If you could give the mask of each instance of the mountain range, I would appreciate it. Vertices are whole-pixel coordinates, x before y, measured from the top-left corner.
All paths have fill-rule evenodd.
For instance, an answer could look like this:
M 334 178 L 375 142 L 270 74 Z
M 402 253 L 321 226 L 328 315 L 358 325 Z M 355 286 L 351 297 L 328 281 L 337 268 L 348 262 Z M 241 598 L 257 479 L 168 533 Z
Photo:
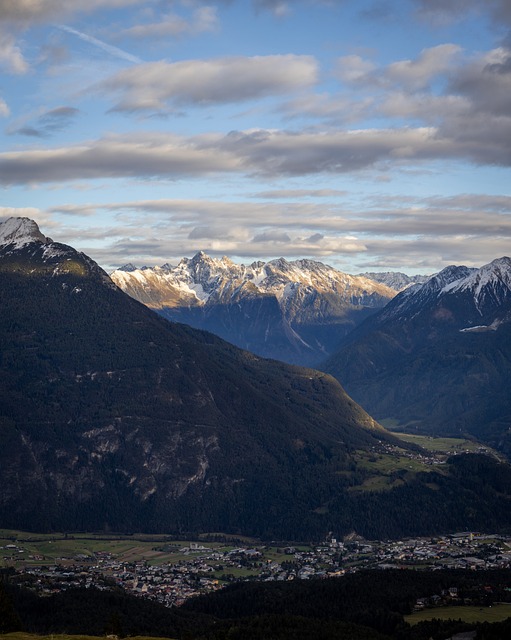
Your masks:
M 287 261 L 282 258 L 268 262 L 255 262 L 250 265 L 236 264 L 228 258 L 214 259 L 200 251 L 192 259 L 184 258 L 177 265 L 138 269 L 131 263 L 113 272 L 110 277 L 122 290 L 172 321 L 183 322 L 196 328 L 208 330 L 236 345 L 262 356 L 307 366 L 317 364 L 335 351 L 343 337 L 365 318 L 384 306 L 397 292 L 393 289 L 362 276 L 352 276 L 316 261 L 308 260 Z
M 427 466 L 420 449 L 395 438 L 354 402 L 331 375 L 262 358 L 229 344 L 212 334 L 169 322 L 122 292 L 93 260 L 69 246 L 50 241 L 30 219 L 10 219 L 0 225 L 0 520 L 5 528 L 37 530 L 105 530 L 179 533 L 217 531 L 288 540 L 321 539 L 330 531 L 340 536 L 355 531 L 369 537 L 394 537 L 458 529 L 490 527 L 496 530 L 511 527 L 511 467 L 489 456 L 457 456 L 440 466 Z
M 429 280 L 432 276 L 430 275 L 413 275 L 411 276 L 401 272 L 366 272 L 358 274 L 358 275 L 383 284 L 398 292 L 403 290 L 414 284 L 422 284 Z
M 342 348 L 321 367 L 342 381 L 348 392 L 370 412 L 379 419 L 409 431 L 447 435 L 467 435 L 488 443 L 509 455 L 511 451 L 511 394 L 509 390 L 511 371 L 511 259 L 503 256 L 478 269 L 456 266 L 447 267 L 424 283 L 411 286 L 397 295 L 385 308 L 363 322 L 345 339 Z

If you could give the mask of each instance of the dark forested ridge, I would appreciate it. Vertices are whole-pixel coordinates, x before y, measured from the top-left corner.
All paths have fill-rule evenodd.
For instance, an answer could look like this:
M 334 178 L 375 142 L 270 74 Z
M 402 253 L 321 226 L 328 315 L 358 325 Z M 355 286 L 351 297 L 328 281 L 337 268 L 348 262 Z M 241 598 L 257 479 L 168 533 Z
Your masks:
M 110 527 L 123 530 L 230 530 L 263 533 L 291 528 L 305 514 L 304 532 L 314 519 L 313 509 L 342 487 L 344 481 L 335 472 L 349 464 L 349 451 L 392 439 L 326 375 L 255 358 L 208 334 L 167 322 L 117 289 L 94 263 L 69 248 L 58 248 L 65 253 L 49 263 L 43 259 L 45 245 L 29 245 L 29 249 L 4 256 L 0 264 L 0 293 L 3 312 L 0 319 L 2 479 L 0 511 L 5 526 L 37 529 Z
M 210 595 L 191 600 L 182 609 L 186 611 L 210 615 L 216 618 L 242 620 L 271 615 L 286 617 L 300 616 L 310 620 L 333 620 L 364 626 L 388 637 L 404 640 L 426 639 L 445 640 L 445 632 L 454 629 L 476 628 L 476 625 L 440 623 L 436 625 L 427 623 L 412 628 L 404 622 L 403 615 L 411 613 L 418 598 L 427 598 L 441 593 L 452 587 L 457 587 L 459 605 L 466 598 L 483 607 L 495 602 L 510 601 L 511 574 L 506 570 L 473 572 L 456 570 L 437 571 L 388 570 L 384 571 L 363 571 L 342 577 L 323 580 L 243 584 L 235 585 Z M 511 619 L 506 623 L 501 623 L 490 630 L 491 625 L 479 625 L 480 638 L 504 638 L 503 631 L 510 628 Z M 423 635 L 424 628 L 429 635 Z
M 14 586 L 4 579 L 0 586 L 0 610 L 4 615 L 3 632 L 22 630 L 44 634 L 55 633 L 137 635 L 163 636 L 192 640 L 223 640 L 227 638 L 258 640 L 291 640 L 311 638 L 326 640 L 345 638 L 352 640 L 444 640 L 456 631 L 477 630 L 479 640 L 503 640 L 511 628 L 511 622 L 467 624 L 455 620 L 426 622 L 410 627 L 402 617 L 411 612 L 418 598 L 426 599 L 456 588 L 459 607 L 467 600 L 483 609 L 497 602 L 510 602 L 511 577 L 508 570 L 474 571 L 449 570 L 436 571 L 388 570 L 384 571 L 364 571 L 339 578 L 306 581 L 250 583 L 233 585 L 215 593 L 190 600 L 180 608 L 170 609 L 156 603 L 129 596 L 120 590 L 100 591 L 93 589 L 71 590 L 42 599 L 24 588 Z

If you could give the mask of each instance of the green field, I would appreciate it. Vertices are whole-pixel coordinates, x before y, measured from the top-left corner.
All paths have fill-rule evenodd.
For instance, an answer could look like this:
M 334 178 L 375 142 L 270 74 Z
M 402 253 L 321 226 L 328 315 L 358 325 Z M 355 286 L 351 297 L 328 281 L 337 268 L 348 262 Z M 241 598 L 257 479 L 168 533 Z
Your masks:
M 433 452 L 451 454 L 465 452 L 477 452 L 483 446 L 479 443 L 471 440 L 461 438 L 439 437 L 403 433 L 399 432 L 394 432 L 393 435 L 407 442 L 419 445 L 425 450 Z M 484 446 L 485 450 L 491 451 L 490 447 Z
M 460 619 L 465 622 L 471 623 L 482 622 L 500 622 L 511 617 L 511 604 L 497 604 L 490 607 L 464 606 L 455 606 L 428 608 L 405 617 L 406 622 L 412 625 L 416 624 L 420 622 L 435 619 L 450 620 L 456 620 Z
M 500 460 L 499 455 L 489 447 L 473 441 L 463 438 L 439 437 L 393 432 L 396 437 L 407 443 L 418 445 L 424 450 L 422 454 L 435 460 L 436 464 L 428 463 L 420 457 L 419 452 L 415 455 L 407 453 L 398 447 L 393 451 L 379 453 L 363 451 L 358 451 L 356 455 L 357 465 L 362 469 L 367 472 L 367 476 L 361 484 L 350 488 L 350 491 L 370 491 L 375 492 L 388 491 L 413 479 L 416 474 L 422 472 L 448 473 L 448 467 L 444 463 L 451 455 L 469 452 L 484 452 Z
M 432 472 L 443 473 L 447 470 L 445 466 L 428 464 L 417 457 L 411 457 L 404 455 L 404 451 L 397 448 L 393 453 L 373 453 L 362 451 L 356 453 L 357 466 L 368 474 L 362 484 L 350 488 L 350 491 L 388 491 L 413 479 L 418 472 L 428 473 Z
M 361 467 L 368 470 L 378 472 L 384 474 L 389 474 L 401 470 L 410 470 L 415 472 L 422 471 L 433 471 L 432 465 L 426 465 L 424 462 L 404 456 L 395 454 L 369 454 L 365 453 L 357 455 L 357 460 Z
M 169 536 L 147 536 L 143 534 L 128 536 L 105 536 L 101 534 L 80 534 L 66 535 L 61 533 L 47 534 L 38 534 L 18 531 L 0 530 L 0 563 L 16 566 L 55 564 L 64 564 L 76 562 L 76 556 L 82 556 L 80 562 L 96 563 L 100 554 L 110 554 L 121 562 L 146 561 L 151 564 L 176 563 L 190 557 L 180 550 L 191 545 L 189 540 L 169 540 Z M 232 545 L 204 542 L 199 542 L 200 545 L 208 548 L 226 550 L 232 549 Z M 7 548 L 14 545 L 17 549 Z
M 126 563 L 143 561 L 150 565 L 177 564 L 208 554 L 210 550 L 226 553 L 240 546 L 257 549 L 263 554 L 257 561 L 263 563 L 273 561 L 280 562 L 291 559 L 280 547 L 269 547 L 256 540 L 248 538 L 240 539 L 236 543 L 196 541 L 203 549 L 184 551 L 192 542 L 188 540 L 171 540 L 168 535 L 148 536 L 144 534 L 123 535 L 85 534 L 42 534 L 0 529 L 0 565 L 22 567 L 47 565 L 96 564 L 104 554 L 109 554 L 117 561 Z M 253 567 L 242 568 L 231 567 L 224 572 L 237 575 L 256 575 L 260 572 Z M 212 559 L 205 561 L 213 567 L 223 562 Z

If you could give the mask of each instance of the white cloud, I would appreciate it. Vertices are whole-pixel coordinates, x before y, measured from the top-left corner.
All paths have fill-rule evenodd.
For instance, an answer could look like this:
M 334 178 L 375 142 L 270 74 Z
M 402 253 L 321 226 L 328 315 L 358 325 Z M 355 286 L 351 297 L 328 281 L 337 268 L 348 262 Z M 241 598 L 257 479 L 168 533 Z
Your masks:
M 344 92 L 345 110 L 361 119 L 374 118 L 396 119 L 401 127 L 395 131 L 403 131 L 402 120 L 413 123 L 415 132 L 421 126 L 434 130 L 429 146 L 432 151 L 434 146 L 439 157 L 456 157 L 482 164 L 495 164 L 506 166 L 511 165 L 511 149 L 507 143 L 511 135 L 511 48 L 504 46 L 471 56 L 462 53 L 460 48 L 450 43 L 423 50 L 415 60 L 403 60 L 374 70 L 367 64 L 367 73 L 361 60 L 355 56 L 346 58 L 344 78 L 354 80 L 352 93 Z M 334 113 L 335 96 L 321 106 L 326 123 L 331 122 L 327 114 Z M 375 145 L 380 134 L 374 129 Z M 351 73 L 351 67 L 358 71 Z
M 280 190 L 274 190 L 262 192 L 253 195 L 254 197 L 268 199 L 291 199 L 314 198 L 336 198 L 345 196 L 347 192 L 342 190 L 328 189 L 282 189 Z
M 489 14 L 497 25 L 503 25 L 511 26 L 511 5 L 508 0 L 477 0 L 414 0 L 418 8 L 419 16 L 428 20 L 435 24 L 443 24 L 455 20 L 463 20 L 472 13 Z
M 140 24 L 122 31 L 119 35 L 124 37 L 143 38 L 155 38 L 176 37 L 186 34 L 194 35 L 206 32 L 214 32 L 219 28 L 219 24 L 216 7 L 208 6 L 196 8 L 190 20 L 186 20 L 177 15 L 166 15 L 156 22 L 144 24 Z
M 259 9 L 266 9 L 271 11 L 275 16 L 279 17 L 283 17 L 289 14 L 291 10 L 290 5 L 298 0 L 253 0 L 255 6 Z
M 267 259 L 271 257 L 315 257 L 323 261 L 356 255 L 364 262 L 364 267 L 409 268 L 411 264 L 429 273 L 453 262 L 479 265 L 497 256 L 508 254 L 511 235 L 511 197 L 480 194 L 464 194 L 448 197 L 439 196 L 420 199 L 400 196 L 373 196 L 350 207 L 328 200 L 320 204 L 303 202 L 303 194 L 299 191 L 283 202 L 278 191 L 276 201 L 263 202 L 162 199 L 59 206 L 48 211 L 48 215 L 58 214 L 100 216 L 108 215 L 116 221 L 110 226 L 97 227 L 89 226 L 85 235 L 75 231 L 74 235 L 90 245 L 90 250 L 82 246 L 104 265 L 120 264 L 129 261 L 139 264 L 159 264 L 192 255 L 199 249 L 218 255 L 243 256 L 250 259 Z M 109 246 L 98 251 L 92 242 L 106 237 L 113 238 Z M 68 230 L 68 241 L 73 240 L 73 234 Z M 144 215 L 144 226 L 139 223 Z
M 29 66 L 22 53 L 20 48 L 16 43 L 16 41 L 13 35 L 0 30 L 0 67 L 4 67 L 8 72 L 19 75 L 27 73 L 29 69 Z
M 105 8 L 120 8 L 132 5 L 141 4 L 146 4 L 145 0 L 0 0 L 0 19 L 4 21 L 17 21 L 25 23 L 32 22 L 41 22 L 50 20 L 62 16 L 84 11 L 89 12 Z
M 142 134 L 130 136 L 113 136 L 75 146 L 0 153 L 0 184 L 12 184 L 46 182 L 64 182 L 68 180 L 121 177 L 158 177 L 173 178 L 194 175 L 203 175 L 240 170 L 240 162 L 234 155 L 211 145 L 209 138 L 188 139 L 170 135 Z
M 10 110 L 6 102 L 0 96 L 0 117 L 8 117 L 10 114 Z
M 187 138 L 161 133 L 111 136 L 75 146 L 7 152 L 0 153 L 0 183 L 5 185 L 121 177 L 154 177 L 167 179 L 228 173 L 249 174 L 275 177 L 321 174 L 339 174 L 377 168 L 389 168 L 446 159 L 457 159 L 483 164 L 511 166 L 511 152 L 508 142 L 511 137 L 511 118 L 507 118 L 507 130 L 502 127 L 490 137 L 483 117 L 479 128 L 468 132 L 458 128 L 459 123 L 452 124 L 452 131 L 429 127 L 353 131 L 293 132 L 266 130 L 232 132 L 227 135 L 207 134 Z M 476 121 L 473 117 L 470 124 L 475 125 Z
M 330 123 L 336 126 L 363 120 L 374 108 L 374 98 L 370 96 L 358 96 L 355 100 L 344 95 L 314 94 L 308 94 L 285 102 L 277 109 L 285 115 L 287 120 L 301 119 L 305 117 L 320 119 L 326 123 Z
M 173 63 L 162 61 L 149 63 L 123 70 L 100 84 L 98 88 L 104 91 L 120 94 L 121 98 L 114 109 L 119 111 L 152 110 L 162 110 L 168 103 L 183 104 L 220 104 L 245 101 L 288 92 L 313 84 L 317 78 L 317 64 L 311 56 L 277 55 L 275 56 L 237 57 L 210 60 L 192 60 Z
M 460 94 L 468 98 L 477 112 L 511 117 L 511 49 L 500 47 L 482 55 L 463 67 L 451 80 L 449 90 L 454 93 Z
M 52 219 L 52 215 L 35 207 L 4 207 L 0 206 L 0 221 L 1 221 L 10 217 L 27 217 L 35 221 L 40 225 L 44 226 L 43 233 L 47 234 L 52 232 L 54 229 L 58 229 L 59 227 Z
M 402 128 L 400 129 L 371 129 L 355 131 L 327 131 L 319 133 L 295 133 L 265 130 L 250 132 L 233 132 L 217 142 L 221 149 L 235 153 L 237 157 L 244 161 L 247 170 L 266 175 L 302 175 L 318 173 L 345 173 L 373 167 L 380 163 L 396 163 L 447 157 L 455 157 L 461 155 L 460 149 L 449 141 L 438 138 L 435 128 Z
M 73 120 L 78 116 L 79 112 L 77 108 L 66 106 L 60 106 L 38 114 L 36 119 L 34 120 L 32 115 L 21 117 L 16 120 L 7 128 L 6 133 L 10 135 L 16 134 L 42 138 L 48 137 L 70 126 Z
M 343 82 L 354 83 L 361 81 L 367 81 L 367 79 L 376 68 L 376 66 L 373 62 L 364 59 L 358 55 L 351 55 L 347 56 L 343 56 L 337 60 L 337 75 Z
M 32 207 L 0 207 L 0 218 L 17 217 L 30 217 L 32 218 L 41 215 L 41 211 L 39 209 Z
M 394 118 L 417 119 L 425 123 L 438 125 L 450 116 L 457 116 L 464 113 L 468 114 L 471 108 L 471 104 L 469 100 L 462 96 L 454 95 L 438 96 L 426 93 L 394 92 L 389 92 L 382 101 L 379 107 L 381 112 L 385 115 Z
M 424 49 L 415 60 L 402 60 L 391 64 L 386 68 L 385 73 L 386 78 L 393 84 L 398 84 L 406 87 L 412 90 L 422 89 L 438 76 L 445 73 L 452 67 L 454 59 L 461 51 L 461 47 L 453 44 L 443 44 L 428 49 Z
M 352 55 L 339 58 L 337 62 L 337 77 L 344 82 L 359 85 L 364 85 L 371 89 L 378 87 L 384 88 L 397 87 L 404 87 L 413 91 L 424 89 L 439 76 L 444 75 L 453 68 L 462 49 L 458 45 L 448 43 L 429 48 L 423 49 L 415 59 L 400 60 L 383 67 L 377 67 L 372 61 L 366 60 L 357 55 Z

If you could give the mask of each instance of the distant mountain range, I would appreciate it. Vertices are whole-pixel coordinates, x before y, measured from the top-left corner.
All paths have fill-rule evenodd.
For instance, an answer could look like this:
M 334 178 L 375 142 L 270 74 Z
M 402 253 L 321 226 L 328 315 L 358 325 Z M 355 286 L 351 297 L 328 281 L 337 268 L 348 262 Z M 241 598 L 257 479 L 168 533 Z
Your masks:
M 122 290 L 170 320 L 186 323 L 193 327 L 210 331 L 236 345 L 262 356 L 275 358 L 291 363 L 305 365 L 317 364 L 336 350 L 342 338 L 366 317 L 382 307 L 396 294 L 395 290 L 362 276 L 351 276 L 319 262 L 308 260 L 287 261 L 282 258 L 268 262 L 256 262 L 250 265 L 236 264 L 227 258 L 214 259 L 199 251 L 192 259 L 183 258 L 176 267 L 165 265 L 161 267 L 137 269 L 134 265 L 128 264 L 111 274 L 112 279 Z
M 9 219 L 0 226 L 0 520 L 3 527 L 36 530 L 97 530 L 182 532 L 223 531 L 280 539 L 318 539 L 333 531 L 340 536 L 354 530 L 368 537 L 393 537 L 472 527 L 511 528 L 511 468 L 487 456 L 458 456 L 439 468 L 422 465 L 411 471 L 406 455 L 420 456 L 420 451 L 397 440 L 348 397 L 334 378 L 321 372 L 261 359 L 216 337 L 164 319 L 120 291 L 104 271 L 88 257 L 69 246 L 50 241 L 30 219 Z M 377 461 L 391 461 L 396 471 L 385 474 Z M 484 485 L 485 500 L 481 502 L 479 477 Z
M 423 284 L 414 285 L 401 292 L 383 309 L 357 327 L 345 340 L 339 352 L 330 358 L 323 368 L 341 380 L 350 394 L 378 419 L 389 421 L 409 431 L 417 430 L 426 433 L 473 436 L 511 455 L 511 394 L 509 382 L 511 375 L 511 260 L 504 256 L 479 269 L 456 266 L 448 267 Z
M 432 277 L 431 275 L 416 275 L 410 276 L 404 273 L 398 272 L 365 272 L 358 275 L 383 284 L 397 292 L 401 291 L 414 284 L 420 284 L 424 283 Z

